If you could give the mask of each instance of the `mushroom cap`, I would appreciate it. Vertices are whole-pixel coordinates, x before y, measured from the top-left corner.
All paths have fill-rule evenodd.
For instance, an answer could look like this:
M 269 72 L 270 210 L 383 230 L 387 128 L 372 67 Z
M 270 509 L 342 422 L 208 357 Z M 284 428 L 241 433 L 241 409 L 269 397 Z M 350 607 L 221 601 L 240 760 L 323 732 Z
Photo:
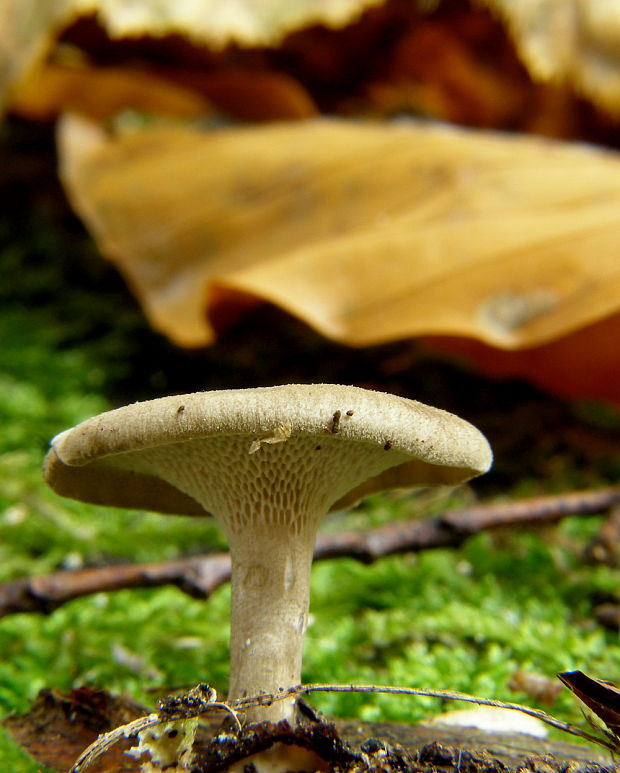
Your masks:
M 487 471 L 492 462 L 492 452 L 484 436 L 471 424 L 449 413 L 406 398 L 350 386 L 314 384 L 211 391 L 166 397 L 133 404 L 101 414 L 55 436 L 44 463 L 44 475 L 51 488 L 63 496 L 97 504 L 189 515 L 207 515 L 213 511 L 169 480 L 161 479 L 147 460 L 161 450 L 174 458 L 179 448 L 187 455 L 191 445 L 201 444 L 202 473 L 208 469 L 210 456 L 222 466 L 221 456 L 240 445 L 243 466 L 255 457 L 258 465 L 266 456 L 276 461 L 285 454 L 288 461 L 303 466 L 313 452 L 328 451 L 358 468 L 352 478 L 340 477 L 326 503 L 330 511 L 349 506 L 368 494 L 387 489 L 455 485 Z M 226 438 L 226 446 L 208 445 L 215 438 Z

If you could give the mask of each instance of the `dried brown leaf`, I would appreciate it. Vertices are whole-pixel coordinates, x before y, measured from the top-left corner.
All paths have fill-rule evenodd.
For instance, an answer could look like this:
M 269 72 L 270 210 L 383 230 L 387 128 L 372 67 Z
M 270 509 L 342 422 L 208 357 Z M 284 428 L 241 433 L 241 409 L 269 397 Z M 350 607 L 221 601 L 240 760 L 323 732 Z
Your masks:
M 620 38 L 620 5 L 608 0 L 528 0 L 522 3 L 511 0 L 482 0 L 485 4 L 504 19 L 513 37 L 520 55 L 534 77 L 541 80 L 567 83 L 615 115 L 620 114 L 620 48 L 617 43 Z
M 5 0 L 0 6 L 0 107 L 5 105 L 17 84 L 31 73 L 45 58 L 51 49 L 58 33 L 70 21 L 73 11 L 73 0 Z
M 567 397 L 602 400 L 620 405 L 620 381 L 617 376 L 620 371 L 620 347 L 616 344 L 620 339 L 620 316 L 619 312 L 541 345 L 511 351 L 500 349 L 471 338 L 455 337 L 440 337 L 426 338 L 424 345 L 434 352 L 448 353 L 475 365 L 478 371 L 495 378 L 523 378 L 552 393 Z M 596 265 L 597 256 L 592 257 L 593 269 Z
M 61 134 L 62 176 L 75 205 L 95 235 L 103 252 L 115 261 L 140 298 L 153 325 L 184 346 L 200 346 L 214 340 L 210 320 L 226 302 L 234 307 L 240 297 L 274 302 L 336 341 L 361 346 L 412 336 L 450 335 L 475 339 L 508 351 L 541 346 L 613 317 L 620 305 L 620 267 L 616 254 L 617 214 L 620 203 L 620 162 L 613 154 L 546 141 L 454 130 L 432 125 L 384 125 L 323 121 L 229 129 L 206 133 L 183 129 L 163 129 L 113 139 L 82 123 L 66 121 Z
M 308 93 L 299 82 L 286 74 L 273 71 L 264 71 L 227 69 L 199 74 L 193 72 L 191 80 L 214 104 L 217 108 L 241 120 L 254 121 L 295 120 L 315 117 L 319 111 Z
M 134 0 L 130 5 L 124 0 L 70 0 L 75 14 L 96 13 L 112 37 L 143 35 L 159 36 L 177 33 L 195 41 L 219 48 L 233 42 L 246 46 L 275 45 L 289 32 L 314 24 L 321 24 L 331 27 L 341 27 L 357 17 L 367 8 L 379 4 L 383 0 L 292 0 L 284 4 L 279 0 L 257 0 L 232 3 L 228 0 L 204 0 L 200 4 L 187 0 L 157 0 Z
M 613 682 L 592 678 L 580 671 L 576 670 L 557 674 L 557 676 L 594 714 L 602 720 L 617 745 L 620 739 L 620 690 Z
M 106 120 L 126 108 L 155 114 L 191 118 L 207 115 L 211 110 L 208 101 L 195 91 L 184 88 L 156 75 L 135 69 L 116 67 L 99 68 L 86 66 L 72 66 L 50 63 L 34 73 L 22 83 L 11 104 L 12 111 L 25 117 L 37 120 L 51 120 L 64 111 L 78 113 L 94 120 Z
M 254 0 L 250 2 L 231 2 L 227 0 L 204 0 L 198 3 L 187 0 L 133 0 L 130 4 L 124 0 L 4 0 L 0 5 L 0 103 L 6 101 L 8 92 L 38 67 L 52 48 L 61 30 L 84 15 L 94 15 L 112 38 L 148 35 L 154 37 L 177 34 L 196 43 L 219 49 L 231 43 L 247 46 L 275 46 L 290 32 L 313 24 L 340 27 L 354 20 L 367 8 L 380 4 L 383 0 L 294 0 L 284 3 L 279 0 Z

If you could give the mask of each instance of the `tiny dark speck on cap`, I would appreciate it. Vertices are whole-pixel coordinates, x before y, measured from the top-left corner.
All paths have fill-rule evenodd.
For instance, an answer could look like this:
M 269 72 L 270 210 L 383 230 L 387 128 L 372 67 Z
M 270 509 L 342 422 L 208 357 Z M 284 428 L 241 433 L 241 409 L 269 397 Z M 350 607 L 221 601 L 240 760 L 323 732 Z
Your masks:
M 178 415 L 182 414 L 185 410 L 185 405 L 180 405 L 177 409 L 176 411 L 177 415 Z
M 333 415 L 330 431 L 333 434 L 337 434 L 339 430 L 339 426 L 342 413 L 340 410 L 336 410 Z

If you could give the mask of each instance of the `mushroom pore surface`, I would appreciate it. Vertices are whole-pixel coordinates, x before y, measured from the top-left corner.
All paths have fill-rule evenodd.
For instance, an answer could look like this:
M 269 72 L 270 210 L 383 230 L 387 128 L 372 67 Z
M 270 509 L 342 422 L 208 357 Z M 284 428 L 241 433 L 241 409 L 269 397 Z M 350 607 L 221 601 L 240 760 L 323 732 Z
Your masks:
M 294 533 L 315 527 L 317 522 L 330 508 L 332 504 L 364 481 L 377 475 L 385 469 L 407 461 L 407 456 L 401 452 L 383 449 L 367 442 L 346 441 L 334 436 L 296 436 L 274 443 L 263 443 L 253 452 L 254 434 L 209 437 L 120 454 L 106 459 L 106 465 L 113 467 L 119 465 L 125 471 L 134 471 L 145 476 L 162 479 L 199 502 L 205 511 L 215 515 L 230 538 L 233 533 L 261 527 L 286 527 Z

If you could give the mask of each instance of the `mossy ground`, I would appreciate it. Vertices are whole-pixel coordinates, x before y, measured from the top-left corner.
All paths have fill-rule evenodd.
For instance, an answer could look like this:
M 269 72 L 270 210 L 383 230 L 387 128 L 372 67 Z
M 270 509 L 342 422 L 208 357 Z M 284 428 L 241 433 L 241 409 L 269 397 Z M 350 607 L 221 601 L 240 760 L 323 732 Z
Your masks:
M 0 381 L 0 581 L 67 568 L 131 560 L 157 560 L 224 548 L 222 535 L 212 521 L 108 510 L 59 499 L 41 481 L 39 465 L 52 435 L 106 407 L 175 391 L 308 380 L 360 383 L 412 395 L 465 415 L 487 431 L 497 450 L 495 471 L 457 496 L 466 501 L 473 493 L 498 498 L 616 484 L 620 476 L 615 418 L 602 407 L 567 406 L 522 384 L 491 384 L 455 367 L 420 360 L 398 375 L 383 367 L 405 344 L 354 352 L 327 343 L 273 309 L 260 310 L 250 323 L 223 333 L 219 343 L 207 352 L 180 352 L 147 327 L 135 303 L 114 271 L 101 259 L 68 208 L 53 174 L 53 151 L 48 130 L 7 123 L 2 138 L 7 161 L 0 236 Z M 573 519 L 536 533 L 516 532 L 474 537 L 459 550 L 437 550 L 417 556 L 394 556 L 367 567 L 343 558 L 315 566 L 312 581 L 312 617 L 306 644 L 304 675 L 306 681 L 374 683 L 452 689 L 508 700 L 532 701 L 507 687 L 516 668 L 550 675 L 577 667 L 601 678 L 620 679 L 619 635 L 596 624 L 592 609 L 601 600 L 616 597 L 620 574 L 617 568 L 586 565 L 581 553 L 601 519 Z M 0 619 L 0 713 L 25 711 L 41 687 L 99 686 L 152 702 L 157 692 L 206 680 L 222 694 L 226 693 L 229 588 L 223 587 L 204 603 L 171 588 L 122 592 L 79 599 L 46 616 L 25 613 Z M 435 700 L 325 694 L 312 702 L 329 715 L 413 721 L 444 708 Z M 359 528 L 416 514 L 419 506 L 412 498 L 390 495 L 373 498 L 352 512 L 327 520 L 326 529 Z M 15 773 L 41 769 L 0 734 L 0 760 Z M 567 691 L 551 709 L 557 717 L 579 723 L 580 711 Z

